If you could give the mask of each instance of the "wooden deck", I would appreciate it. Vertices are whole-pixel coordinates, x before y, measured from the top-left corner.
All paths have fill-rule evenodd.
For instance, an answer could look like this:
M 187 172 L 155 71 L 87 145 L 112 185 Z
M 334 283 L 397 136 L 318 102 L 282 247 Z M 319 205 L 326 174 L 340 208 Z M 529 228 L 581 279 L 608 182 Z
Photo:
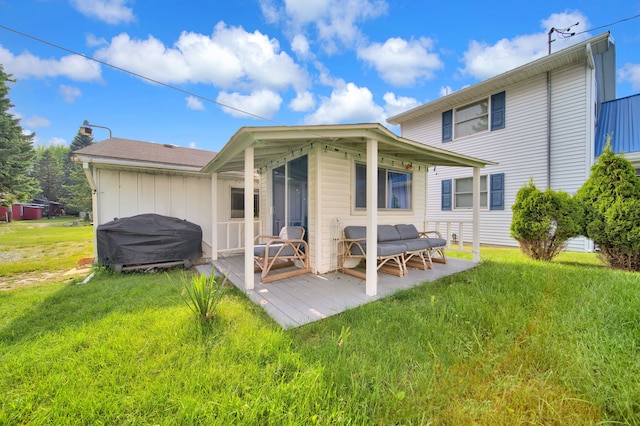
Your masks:
M 365 293 L 365 281 L 339 272 L 334 272 L 322 275 L 306 274 L 280 280 L 266 284 L 260 283 L 260 274 L 255 274 L 255 288 L 246 292 L 244 288 L 244 257 L 240 255 L 222 257 L 210 264 L 197 266 L 198 271 L 209 276 L 214 266 L 220 276 L 228 274 L 229 281 L 245 293 L 255 303 L 261 306 L 282 328 L 293 328 L 331 316 L 390 295 L 400 290 L 409 288 L 469 269 L 474 268 L 478 264 L 471 261 L 453 258 L 448 258 L 448 264 L 434 263 L 434 268 L 427 271 L 410 269 L 408 275 L 399 277 L 379 272 L 378 295 L 369 297 Z

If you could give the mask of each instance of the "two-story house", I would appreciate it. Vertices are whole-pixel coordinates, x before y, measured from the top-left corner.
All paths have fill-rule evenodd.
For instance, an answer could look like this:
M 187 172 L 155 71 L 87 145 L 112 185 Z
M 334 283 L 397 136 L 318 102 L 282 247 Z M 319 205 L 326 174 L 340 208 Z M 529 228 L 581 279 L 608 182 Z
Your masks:
M 607 32 L 494 77 L 390 118 L 389 123 L 401 126 L 401 136 L 427 144 L 482 158 L 491 158 L 496 164 L 482 169 L 481 182 L 480 243 L 516 246 L 516 241 L 510 237 L 511 209 L 519 189 L 532 179 L 538 188 L 560 190 L 573 194 L 586 181 L 597 154 L 594 143 L 597 123 L 602 103 L 615 100 L 615 48 L 613 40 Z M 458 229 L 467 228 L 472 216 L 472 177 L 470 172 L 446 167 L 429 169 L 428 217 L 444 230 L 443 224 L 449 224 L 449 233 L 459 233 Z M 584 238 L 570 240 L 569 250 L 589 251 L 592 243 Z

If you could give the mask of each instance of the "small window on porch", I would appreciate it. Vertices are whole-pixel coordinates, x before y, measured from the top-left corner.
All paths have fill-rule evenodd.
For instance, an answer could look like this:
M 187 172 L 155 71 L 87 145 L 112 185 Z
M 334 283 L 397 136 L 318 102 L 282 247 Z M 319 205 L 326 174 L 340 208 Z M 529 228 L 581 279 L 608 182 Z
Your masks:
M 231 219 L 244 218 L 244 188 L 231 188 Z M 254 194 L 254 217 L 259 217 L 259 194 L 257 190 Z

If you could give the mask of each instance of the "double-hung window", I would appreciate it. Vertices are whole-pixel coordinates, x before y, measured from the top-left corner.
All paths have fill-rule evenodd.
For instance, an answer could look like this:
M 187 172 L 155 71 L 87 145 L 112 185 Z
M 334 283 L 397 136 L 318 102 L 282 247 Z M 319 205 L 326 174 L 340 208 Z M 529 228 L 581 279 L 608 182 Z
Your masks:
M 446 179 L 441 181 L 441 210 L 461 210 L 473 208 L 473 177 L 464 177 L 466 178 Z M 495 174 L 480 176 L 480 208 L 492 210 L 504 210 L 504 172 Z
M 412 173 L 380 167 L 377 174 L 378 178 L 378 208 L 383 209 L 412 209 Z M 356 163 L 355 170 L 355 208 L 366 208 L 366 165 Z
M 445 142 L 482 132 L 499 130 L 505 127 L 505 91 L 477 101 L 442 113 L 442 141 Z

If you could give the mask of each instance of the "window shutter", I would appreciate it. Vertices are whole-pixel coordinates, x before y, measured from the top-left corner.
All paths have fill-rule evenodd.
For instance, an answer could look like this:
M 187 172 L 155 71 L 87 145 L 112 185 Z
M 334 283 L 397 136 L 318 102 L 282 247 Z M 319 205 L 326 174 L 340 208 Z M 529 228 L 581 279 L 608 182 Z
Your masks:
M 452 179 L 441 180 L 441 210 L 452 210 Z
M 491 131 L 505 128 L 505 91 L 498 93 L 491 96 Z
M 490 175 L 490 210 L 504 210 L 504 173 Z
M 442 142 L 452 141 L 453 119 L 453 110 L 449 110 L 442 113 Z

